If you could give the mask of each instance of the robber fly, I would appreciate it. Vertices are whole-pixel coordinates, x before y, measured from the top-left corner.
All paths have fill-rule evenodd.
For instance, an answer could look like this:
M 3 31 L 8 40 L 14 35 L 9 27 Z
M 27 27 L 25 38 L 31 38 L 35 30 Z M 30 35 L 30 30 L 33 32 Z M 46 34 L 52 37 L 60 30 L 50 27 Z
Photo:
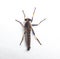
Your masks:
M 21 41 L 20 44 L 20 46 L 22 42 L 24 39 L 24 35 L 25 37 L 25 39 L 28 52 L 30 49 L 30 40 L 31 42 L 30 36 L 31 30 L 33 34 L 34 35 L 36 40 L 37 40 L 40 45 L 43 45 L 41 43 L 36 36 L 34 31 L 32 27 L 33 26 L 37 26 L 42 22 L 46 19 L 43 19 L 43 20 L 39 22 L 39 24 L 31 24 L 32 20 L 33 22 L 33 17 L 36 9 L 35 7 L 33 14 L 32 19 L 28 18 L 26 18 L 26 16 L 24 12 L 24 10 L 22 10 L 24 17 L 25 22 L 26 21 L 24 26 L 20 21 L 16 20 L 16 21 L 20 23 L 24 29 L 24 33 Z

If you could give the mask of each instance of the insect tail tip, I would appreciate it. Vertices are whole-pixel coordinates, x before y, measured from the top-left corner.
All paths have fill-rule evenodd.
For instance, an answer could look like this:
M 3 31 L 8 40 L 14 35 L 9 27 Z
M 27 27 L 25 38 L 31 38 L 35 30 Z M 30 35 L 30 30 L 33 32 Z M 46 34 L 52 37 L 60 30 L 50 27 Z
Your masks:
M 30 47 L 26 49 L 28 50 L 27 51 L 31 50 L 30 49 Z

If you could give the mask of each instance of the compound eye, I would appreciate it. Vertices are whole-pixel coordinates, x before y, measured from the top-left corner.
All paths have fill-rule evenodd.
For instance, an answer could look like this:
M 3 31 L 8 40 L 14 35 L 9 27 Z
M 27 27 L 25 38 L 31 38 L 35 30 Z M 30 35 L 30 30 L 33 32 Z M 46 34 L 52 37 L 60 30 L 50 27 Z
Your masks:
M 27 19 L 24 20 L 27 21 Z

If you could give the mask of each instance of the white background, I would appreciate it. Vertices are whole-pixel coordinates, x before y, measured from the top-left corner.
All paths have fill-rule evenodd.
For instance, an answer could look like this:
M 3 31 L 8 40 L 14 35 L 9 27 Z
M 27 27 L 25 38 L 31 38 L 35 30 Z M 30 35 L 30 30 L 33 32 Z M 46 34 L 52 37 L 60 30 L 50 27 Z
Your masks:
M 60 59 L 60 0 L 0 0 L 0 59 Z M 38 23 L 45 18 L 48 18 L 38 26 L 37 27 L 33 27 L 34 31 L 35 31 L 36 35 L 41 42 L 42 43 L 41 47 L 38 42 L 37 42 L 31 32 L 31 48 L 29 52 L 26 51 L 26 48 L 24 40 L 23 43 L 22 42 L 21 47 L 19 44 L 22 38 L 23 34 L 23 29 L 21 25 L 14 20 L 16 19 L 20 21 L 24 24 L 24 19 L 22 11 L 23 10 L 25 11 L 26 17 L 27 17 L 31 18 L 32 16 L 32 12 L 33 14 L 34 7 L 36 7 L 36 11 L 34 17 L 34 19 L 32 23 Z

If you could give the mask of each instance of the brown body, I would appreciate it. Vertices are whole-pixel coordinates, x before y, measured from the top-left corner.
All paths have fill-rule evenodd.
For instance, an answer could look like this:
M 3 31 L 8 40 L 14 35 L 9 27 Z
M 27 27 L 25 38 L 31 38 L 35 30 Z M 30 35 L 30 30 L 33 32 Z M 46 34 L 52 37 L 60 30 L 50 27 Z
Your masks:
M 20 44 L 20 46 L 23 40 L 25 35 L 25 39 L 28 52 L 30 49 L 30 40 L 31 42 L 30 36 L 31 30 L 33 34 L 34 35 L 36 40 L 37 40 L 40 45 L 41 45 L 41 43 L 36 36 L 34 31 L 32 27 L 33 26 L 37 26 L 42 22 L 45 20 L 45 19 L 39 22 L 39 24 L 31 24 L 30 22 L 34 21 L 33 20 L 33 17 L 36 9 L 35 7 L 33 14 L 32 19 L 26 18 L 25 19 L 26 16 L 23 10 L 22 11 L 24 15 L 24 20 L 26 21 L 24 26 L 20 21 L 16 20 L 16 21 L 20 23 L 24 29 L 24 33 L 21 41 Z
M 31 26 L 29 19 L 27 19 L 27 20 L 24 27 L 25 29 L 25 38 L 27 49 L 28 50 L 30 50 L 30 43 L 31 39 L 30 38 Z

